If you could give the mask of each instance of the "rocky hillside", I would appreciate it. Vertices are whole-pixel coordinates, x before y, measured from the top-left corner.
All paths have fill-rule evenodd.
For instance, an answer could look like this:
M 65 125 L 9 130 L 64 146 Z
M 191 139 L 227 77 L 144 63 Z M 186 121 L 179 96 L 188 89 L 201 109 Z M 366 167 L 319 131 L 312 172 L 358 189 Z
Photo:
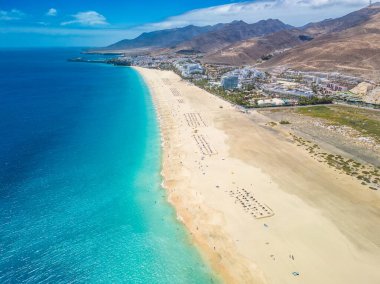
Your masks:
M 370 83 L 366 82 L 362 82 L 357 85 L 357 86 L 350 90 L 350 92 L 351 92 L 361 97 L 362 97 L 363 101 L 368 102 L 366 103 L 380 104 L 380 86 Z
M 203 61 L 213 63 L 221 63 L 233 65 L 238 65 L 255 64 L 261 58 L 269 59 L 273 54 L 273 58 L 262 65 L 265 66 L 288 65 L 298 68 L 309 67 L 326 69 L 331 67 L 332 70 L 337 66 L 344 65 L 341 70 L 347 72 L 356 66 L 359 66 L 358 72 L 362 65 L 367 73 L 372 69 L 377 70 L 377 58 L 374 60 L 367 60 L 375 55 L 379 50 L 377 46 L 378 41 L 378 22 L 377 18 L 380 11 L 380 5 L 373 5 L 336 19 L 330 19 L 315 23 L 311 23 L 301 28 L 281 31 L 261 37 L 244 40 L 238 42 L 211 53 L 205 54 Z
M 171 47 L 175 46 L 180 43 L 187 41 L 193 38 L 202 34 L 216 30 L 223 27 L 223 25 L 219 25 L 211 26 L 199 27 L 191 25 L 181 28 L 162 30 L 152 32 L 144 33 L 134 39 L 128 39 L 122 40 L 103 49 L 110 50 L 123 50 L 145 48 L 160 48 Z
M 338 71 L 359 76 L 363 76 L 378 81 L 380 77 L 380 6 L 376 6 L 364 8 L 360 12 L 371 16 L 365 22 L 361 22 L 359 25 L 343 30 L 345 31 L 332 32 L 322 35 L 309 42 L 296 47 L 274 57 L 263 64 L 262 67 L 268 67 L 285 66 L 298 69 L 309 70 Z
M 378 81 L 380 77 L 380 4 L 377 3 L 339 18 L 326 20 L 316 23 L 311 23 L 299 28 L 294 28 L 275 19 L 263 20 L 253 24 L 249 24 L 242 21 L 235 21 L 228 24 L 221 24 L 203 27 L 189 26 L 181 28 L 145 33 L 132 40 L 124 40 L 107 47 L 102 51 L 115 50 L 126 52 L 137 50 L 154 54 L 175 54 L 199 54 L 203 56 L 203 62 L 236 65 L 258 64 L 263 58 L 262 68 L 271 68 L 281 66 L 304 70 L 337 71 L 366 77 Z
M 372 7 L 367 7 L 363 9 L 358 10 L 348 14 L 342 17 L 334 19 L 328 19 L 320 22 L 314 23 L 310 23 L 301 28 L 304 30 L 304 31 L 315 35 L 315 36 L 319 35 L 323 35 L 336 32 L 340 32 L 363 24 L 370 20 L 372 16 L 376 15 L 379 11 L 378 10 L 379 6 L 377 3 L 372 5 Z
M 222 28 L 197 36 L 192 39 L 177 46 L 176 50 L 192 50 L 203 53 L 215 52 L 234 43 L 253 38 L 292 28 L 292 27 L 276 19 L 269 19 L 267 20 L 262 20 L 253 24 L 248 24 L 242 21 L 235 21 L 229 24 L 224 25 Z
M 125 39 L 102 49 L 103 51 L 110 50 L 129 51 L 133 50 L 156 51 L 160 48 L 162 53 L 169 52 L 190 52 L 201 53 L 212 52 L 239 41 L 265 35 L 279 31 L 291 28 L 291 26 L 285 24 L 278 20 L 269 19 L 263 20 L 253 24 L 248 24 L 242 21 L 236 21 L 226 24 L 219 24 L 212 26 L 199 27 L 193 26 L 189 26 L 182 28 L 164 30 L 145 33 L 134 39 Z
M 284 30 L 261 37 L 242 41 L 235 43 L 213 53 L 206 54 L 203 59 L 204 62 L 211 63 L 221 63 L 231 65 L 246 65 L 255 63 L 257 60 L 277 52 L 279 53 L 309 41 L 313 39 L 313 37 L 301 30 L 297 29 L 291 29 L 287 30 Z

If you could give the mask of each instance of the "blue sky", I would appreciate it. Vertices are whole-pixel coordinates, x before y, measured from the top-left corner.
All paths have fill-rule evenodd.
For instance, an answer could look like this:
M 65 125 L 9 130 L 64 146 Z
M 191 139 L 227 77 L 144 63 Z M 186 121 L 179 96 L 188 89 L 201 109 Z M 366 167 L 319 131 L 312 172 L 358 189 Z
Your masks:
M 328 18 L 337 17 L 358 9 L 367 5 L 367 0 L 272 0 L 250 1 L 208 0 L 139 0 L 54 0 L 0 0 L 0 47 L 11 46 L 103 46 L 125 38 L 132 38 L 143 32 L 161 29 L 179 27 L 190 24 L 199 25 L 204 25 L 241 20 L 252 23 L 262 19 L 277 18 L 289 24 L 300 26 L 312 21 L 317 21 Z

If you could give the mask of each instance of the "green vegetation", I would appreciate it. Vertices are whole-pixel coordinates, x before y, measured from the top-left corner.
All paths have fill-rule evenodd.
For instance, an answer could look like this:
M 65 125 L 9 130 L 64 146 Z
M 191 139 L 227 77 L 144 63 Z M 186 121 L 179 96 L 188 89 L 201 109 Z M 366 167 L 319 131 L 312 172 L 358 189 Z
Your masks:
M 301 97 L 299 100 L 299 105 L 308 105 L 325 104 L 331 104 L 333 100 L 333 99 L 328 97 L 324 97 L 320 98 L 314 96 L 309 98 L 307 97 Z
M 244 90 L 248 91 L 252 91 L 252 90 L 256 89 L 256 85 L 253 83 L 249 84 L 244 87 Z
M 282 120 L 278 123 L 283 124 L 290 124 L 290 122 L 286 120 Z
M 331 107 L 321 106 L 314 106 L 312 107 L 306 107 L 297 109 L 297 113 L 309 116 L 314 117 L 325 119 L 331 123 L 337 125 L 343 125 L 351 127 L 364 135 L 369 136 L 374 138 L 378 141 L 380 141 L 380 114 L 375 114 L 371 111 L 363 109 L 346 107 L 338 106 Z
M 256 85 L 253 83 L 248 85 L 244 87 L 244 90 L 225 90 L 224 88 L 210 85 L 208 79 L 190 79 L 193 84 L 207 91 L 208 92 L 220 97 L 234 104 L 247 108 L 259 107 L 257 103 L 258 91 L 255 96 Z M 314 96 L 309 98 L 307 97 L 301 97 L 299 100 L 299 105 L 309 105 L 324 104 L 328 104 L 332 103 L 332 99 L 327 97 L 319 98 Z M 173 66 L 171 70 L 172 70 L 180 76 L 183 76 Z M 266 73 L 266 78 L 270 77 L 270 73 Z M 261 98 L 261 95 L 258 96 Z
M 318 86 L 314 83 L 312 83 L 312 91 L 316 94 L 318 94 Z
M 248 108 L 253 107 L 250 101 L 251 97 L 247 92 L 235 90 L 234 91 L 226 90 L 225 90 L 221 87 L 210 87 L 208 83 L 208 80 L 204 79 L 200 80 L 193 80 L 193 83 L 197 86 L 205 90 L 226 100 L 234 104 L 236 104 Z
M 342 157 L 341 155 L 335 155 L 324 152 L 322 152 L 321 148 L 316 144 L 290 133 L 290 134 L 297 146 L 303 146 L 308 153 L 319 162 L 325 163 L 334 168 L 346 174 L 357 178 L 363 185 L 367 185 L 370 189 L 375 190 L 380 189 L 380 174 L 379 169 L 371 165 L 366 165 L 356 161 Z
M 266 124 L 272 127 L 276 126 L 278 124 L 276 122 L 270 121 L 272 122 L 269 122 Z
M 261 60 L 266 61 L 272 58 L 274 56 L 271 54 L 265 54 L 267 55 L 262 55 L 261 58 Z

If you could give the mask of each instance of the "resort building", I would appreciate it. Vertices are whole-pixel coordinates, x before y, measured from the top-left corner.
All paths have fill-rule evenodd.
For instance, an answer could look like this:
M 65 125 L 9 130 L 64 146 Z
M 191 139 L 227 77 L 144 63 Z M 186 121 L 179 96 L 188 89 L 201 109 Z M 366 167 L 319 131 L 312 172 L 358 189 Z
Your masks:
M 327 87 L 334 91 L 347 91 L 347 87 L 341 86 L 334 83 L 329 83 L 328 82 Z
M 238 88 L 239 81 L 239 77 L 236 75 L 226 75 L 222 77 L 221 82 L 221 86 L 225 89 L 234 89 Z
M 186 60 L 178 60 L 178 61 L 174 63 L 174 67 L 180 72 L 183 77 L 187 78 L 191 77 L 196 74 L 202 74 L 204 73 L 204 69 L 200 64 L 196 63 Z

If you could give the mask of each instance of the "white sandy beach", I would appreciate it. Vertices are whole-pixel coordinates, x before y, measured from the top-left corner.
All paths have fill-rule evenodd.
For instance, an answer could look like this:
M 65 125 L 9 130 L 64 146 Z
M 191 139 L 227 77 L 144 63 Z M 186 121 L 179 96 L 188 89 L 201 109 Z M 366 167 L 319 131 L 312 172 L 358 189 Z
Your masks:
M 199 247 L 204 256 L 227 283 L 305 283 L 309 284 L 332 283 L 361 283 L 370 284 L 380 283 L 380 194 L 363 186 L 356 180 L 312 159 L 308 153 L 295 145 L 286 131 L 277 131 L 265 126 L 266 118 L 254 111 L 249 114 L 242 113 L 228 103 L 184 81 L 172 72 L 137 68 L 150 88 L 160 122 L 163 150 L 163 162 L 162 173 L 170 201 L 176 209 L 179 218 L 189 230 L 194 241 Z

